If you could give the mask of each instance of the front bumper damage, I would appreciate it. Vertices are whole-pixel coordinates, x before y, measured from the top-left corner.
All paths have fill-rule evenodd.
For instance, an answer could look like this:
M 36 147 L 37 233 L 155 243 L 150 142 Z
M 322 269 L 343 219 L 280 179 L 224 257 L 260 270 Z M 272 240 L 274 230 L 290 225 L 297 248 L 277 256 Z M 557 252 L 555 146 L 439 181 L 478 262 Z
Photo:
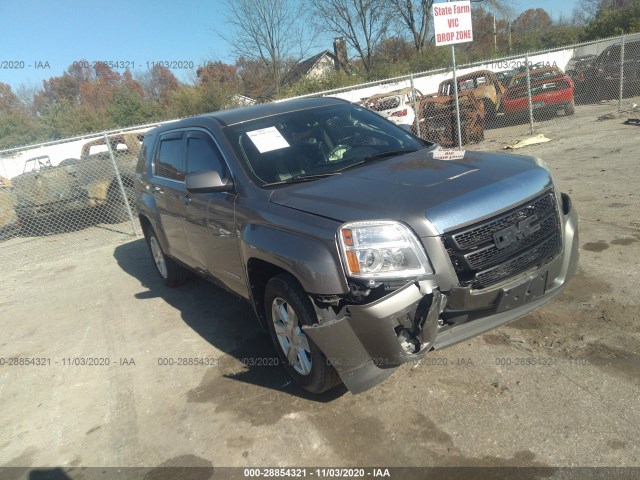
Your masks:
M 347 306 L 339 317 L 316 325 L 303 327 L 304 331 L 320 348 L 336 369 L 347 388 L 354 394 L 366 391 L 387 378 L 401 364 L 419 360 L 430 350 L 448 347 L 518 319 L 547 303 L 560 294 L 565 284 L 578 270 L 579 248 L 576 211 L 572 209 L 564 218 L 562 253 L 542 267 L 491 289 L 475 290 L 457 287 L 443 293 L 431 280 L 413 282 L 369 304 Z M 415 353 L 408 352 L 399 333 L 409 322 L 417 326 L 413 333 L 420 344 Z

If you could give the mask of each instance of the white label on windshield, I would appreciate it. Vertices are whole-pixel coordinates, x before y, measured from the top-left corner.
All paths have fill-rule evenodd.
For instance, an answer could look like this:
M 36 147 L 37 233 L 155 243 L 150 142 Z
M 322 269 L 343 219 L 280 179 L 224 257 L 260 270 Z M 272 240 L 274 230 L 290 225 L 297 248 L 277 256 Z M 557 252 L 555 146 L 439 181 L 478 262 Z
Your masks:
M 446 149 L 441 147 L 437 147 L 433 152 L 433 158 L 439 160 L 456 160 L 463 159 L 465 155 L 466 150 L 450 149 Z
M 284 148 L 291 147 L 286 140 L 274 126 L 266 128 L 247 132 L 247 135 L 252 141 L 260 153 L 263 153 Z

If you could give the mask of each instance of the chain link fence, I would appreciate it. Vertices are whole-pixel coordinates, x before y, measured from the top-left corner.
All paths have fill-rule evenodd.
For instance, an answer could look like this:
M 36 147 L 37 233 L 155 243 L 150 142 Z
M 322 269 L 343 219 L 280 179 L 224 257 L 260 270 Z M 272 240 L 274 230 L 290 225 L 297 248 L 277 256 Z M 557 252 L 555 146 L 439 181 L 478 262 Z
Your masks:
M 630 110 L 640 100 L 640 34 L 633 34 L 523 55 L 457 66 L 458 110 L 455 105 L 453 73 L 442 69 L 399 77 L 348 88 L 316 93 L 308 96 L 335 96 L 358 103 L 376 112 L 397 124 L 405 126 L 424 139 L 446 146 L 459 146 L 483 141 L 486 131 L 519 125 L 526 126 L 532 135 L 540 124 L 564 119 L 575 114 L 578 107 L 582 112 L 595 115 L 610 113 L 613 107 L 619 111 Z
M 96 246 L 140 235 L 134 199 L 135 168 L 144 133 L 150 126 L 133 130 L 107 133 L 0 151 L 0 238 L 1 246 L 0 265 L 27 263 L 32 260 L 36 250 L 47 256 L 54 256 L 72 251 L 90 236 Z
M 452 72 L 442 69 L 369 83 L 345 89 L 316 93 L 308 96 L 336 96 L 361 104 L 426 139 L 448 147 L 482 142 L 488 132 L 515 126 L 532 134 L 543 125 L 551 125 L 570 116 L 596 116 L 637 109 L 640 102 L 640 34 L 612 38 L 563 48 L 457 67 L 459 116 L 455 104 Z M 81 244 L 98 246 L 140 235 L 133 195 L 134 173 L 143 133 L 154 125 L 144 126 L 0 151 L 0 267 L 11 267 L 73 250 Z

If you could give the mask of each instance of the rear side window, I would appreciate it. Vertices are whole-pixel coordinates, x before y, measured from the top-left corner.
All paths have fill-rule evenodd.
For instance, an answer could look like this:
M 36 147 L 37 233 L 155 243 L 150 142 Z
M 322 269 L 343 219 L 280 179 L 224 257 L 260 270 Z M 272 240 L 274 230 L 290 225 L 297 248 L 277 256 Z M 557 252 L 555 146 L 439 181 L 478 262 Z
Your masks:
M 146 173 L 146 164 L 147 156 L 152 148 L 154 138 L 150 135 L 146 135 L 142 140 L 142 146 L 138 155 L 138 159 L 136 169 L 137 172 L 142 173 Z
M 191 174 L 200 172 L 213 170 L 218 172 L 223 179 L 227 176 L 226 165 L 213 139 L 207 134 L 200 132 L 191 132 L 187 138 L 187 174 Z
M 154 175 L 176 181 L 183 181 L 185 176 L 184 169 L 184 164 L 182 152 L 183 137 L 183 133 L 165 135 L 160 137 L 159 144 L 154 164 L 155 168 Z

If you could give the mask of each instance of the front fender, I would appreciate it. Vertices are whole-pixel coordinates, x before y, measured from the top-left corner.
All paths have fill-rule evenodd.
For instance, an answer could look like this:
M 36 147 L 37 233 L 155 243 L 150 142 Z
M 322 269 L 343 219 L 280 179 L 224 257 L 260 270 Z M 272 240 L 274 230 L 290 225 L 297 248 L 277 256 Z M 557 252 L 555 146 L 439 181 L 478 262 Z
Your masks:
M 328 294 L 347 294 L 349 290 L 341 265 L 336 252 L 332 252 L 329 245 L 320 240 L 294 232 L 262 225 L 246 225 L 241 235 L 241 247 L 245 261 L 254 258 L 268 262 L 294 275 L 307 293 Z

